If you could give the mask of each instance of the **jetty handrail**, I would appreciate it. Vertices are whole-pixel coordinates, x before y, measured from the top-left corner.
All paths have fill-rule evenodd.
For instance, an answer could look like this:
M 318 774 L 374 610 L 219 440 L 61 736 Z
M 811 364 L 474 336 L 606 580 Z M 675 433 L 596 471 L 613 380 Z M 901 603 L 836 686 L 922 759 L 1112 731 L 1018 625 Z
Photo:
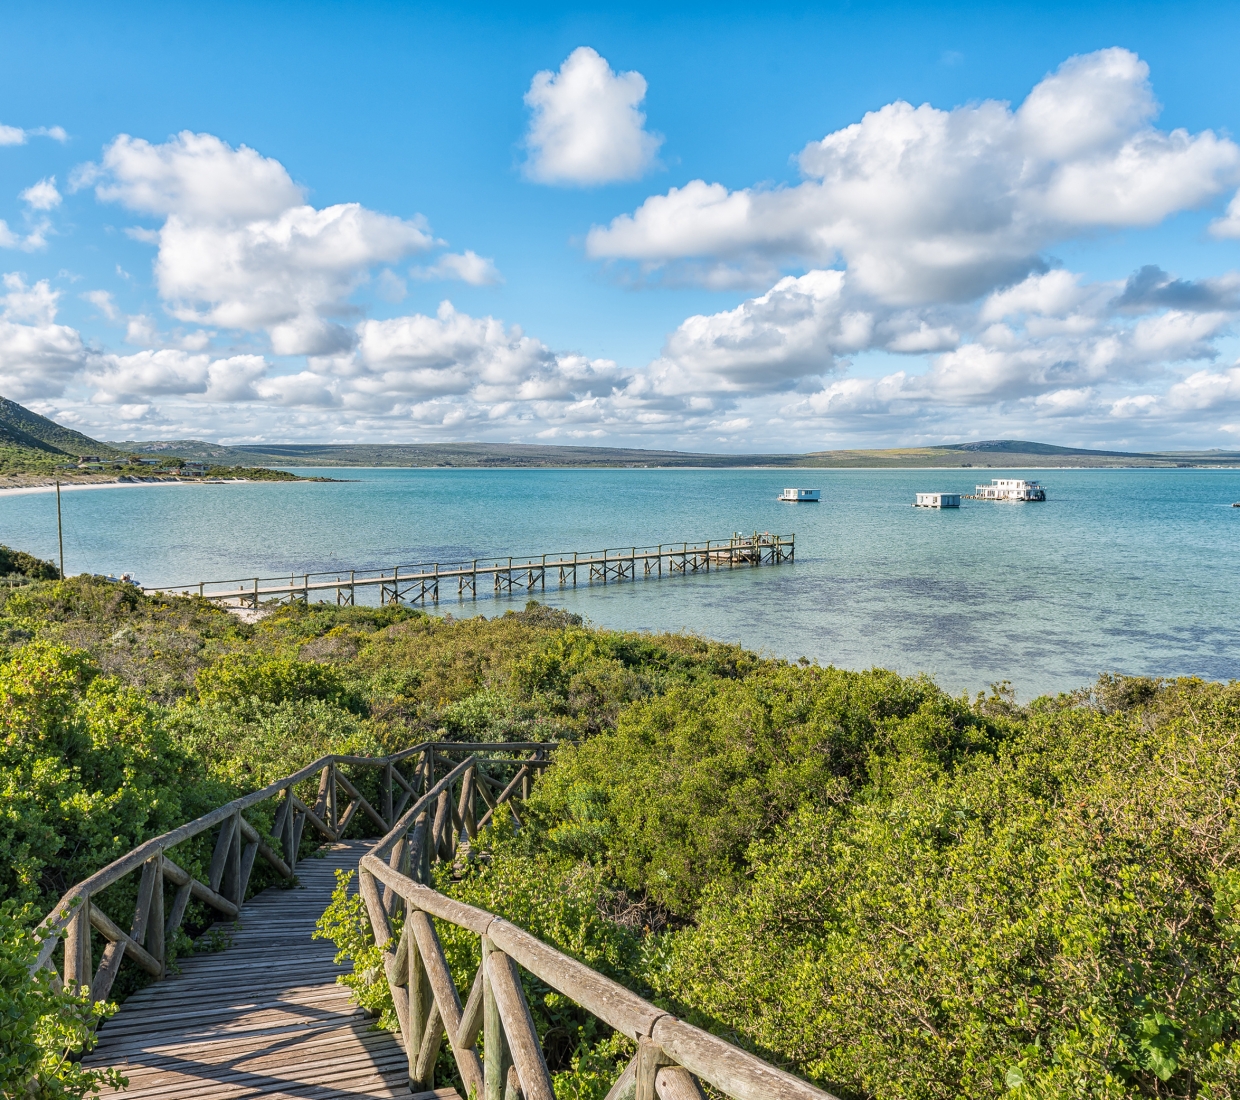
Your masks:
M 145 594 L 195 594 L 210 600 L 235 601 L 257 608 L 261 599 L 285 597 L 309 600 L 310 593 L 336 592 L 338 601 L 346 594 L 350 604 L 358 588 L 380 587 L 382 602 L 397 602 L 415 590 L 414 600 L 439 599 L 439 581 L 457 579 L 459 595 L 478 596 L 477 577 L 494 577 L 497 593 L 519 587 L 515 576 L 524 575 L 525 588 L 545 587 L 547 570 L 558 572 L 561 586 L 569 582 L 576 586 L 578 568 L 587 571 L 587 582 L 636 578 L 636 562 L 645 563 L 645 576 L 662 575 L 665 560 L 670 573 L 695 572 L 723 566 L 774 564 L 795 560 L 795 534 L 735 533 L 724 539 L 667 542 L 642 546 L 611 547 L 597 550 L 516 555 L 495 555 L 445 562 L 421 562 L 361 569 L 340 567 L 312 572 L 247 577 L 144 587 Z
M 93 1001 L 105 1000 L 126 957 L 158 980 L 166 974 L 168 941 L 180 927 L 191 897 L 233 920 L 240 913 L 256 857 L 261 856 L 282 878 L 293 881 L 303 829 L 307 823 L 328 840 L 339 841 L 359 810 L 385 831 L 399 817 L 424 781 L 433 781 L 436 763 L 452 763 L 448 754 L 469 753 L 468 760 L 497 769 L 512 765 L 526 767 L 523 757 L 488 755 L 534 753 L 530 760 L 543 760 L 552 742 L 478 742 L 426 741 L 381 758 L 329 753 L 294 772 L 143 843 L 68 889 L 37 927 L 42 944 L 30 972 L 48 968 L 60 980 L 52 955 L 64 939 L 63 982 L 90 990 Z M 140 867 L 142 872 L 132 926 L 125 932 L 92 899 Z M 219 832 L 205 883 L 169 859 L 168 850 L 218 826 Z M 383 812 L 375 808 L 340 769 L 340 765 L 383 769 Z M 278 854 L 242 812 L 283 793 L 271 835 L 282 851 Z M 318 793 L 311 805 L 296 797 L 295 786 L 319 774 Z M 107 943 L 98 971 L 92 975 L 91 929 L 100 933 Z M 414 780 L 407 779 L 396 765 L 418 756 Z M 177 887 L 169 913 L 164 912 L 164 881 Z M 341 807 L 341 792 L 350 800 Z
M 534 772 L 549 761 L 526 761 L 504 790 L 486 789 L 492 782 L 471 757 L 457 765 L 414 804 L 360 861 L 359 886 L 377 946 L 381 949 L 413 1091 L 434 1089 L 434 1068 L 445 1036 L 467 1093 L 481 1100 L 555 1100 L 550 1074 L 522 988 L 518 965 L 637 1044 L 637 1052 L 608 1093 L 609 1100 L 705 1100 L 699 1079 L 737 1100 L 836 1100 L 831 1095 L 708 1032 L 687 1023 L 494 914 L 452 899 L 428 886 L 432 860 L 454 861 L 458 844 L 472 841 L 491 814 L 521 786 L 524 795 Z M 481 961 L 464 1004 L 452 978 L 432 917 L 479 936 Z M 474 821 L 479 794 L 489 807 L 483 819 Z M 403 917 L 398 933 L 392 918 Z

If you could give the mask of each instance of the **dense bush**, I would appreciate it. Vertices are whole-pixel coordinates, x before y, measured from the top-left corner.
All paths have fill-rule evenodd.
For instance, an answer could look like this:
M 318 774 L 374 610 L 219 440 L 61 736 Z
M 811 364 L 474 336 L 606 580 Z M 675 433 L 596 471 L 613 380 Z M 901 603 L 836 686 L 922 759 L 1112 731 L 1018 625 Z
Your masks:
M 29 950 L 28 925 L 69 885 L 147 837 L 329 751 L 380 754 L 426 738 L 565 741 L 525 809 L 519 833 L 503 815 L 455 873 L 441 868 L 440 889 L 504 916 L 666 1006 L 853 1100 L 945 1100 L 950 1097 L 1229 1097 L 1240 1092 L 1240 685 L 1105 677 L 1091 689 L 1018 707 L 1009 689 L 973 701 L 948 697 L 926 679 L 785 664 L 689 636 L 649 637 L 586 629 L 575 617 L 536 606 L 489 620 L 437 618 L 405 608 L 286 607 L 249 626 L 195 598 L 152 600 L 129 588 L 78 578 L 0 592 L 0 892 L 33 908 L 5 916 L 5 959 Z M 561 1095 L 601 1100 L 630 1047 L 555 993 L 527 979 L 527 996 Z M 364 1004 L 381 1014 L 390 1004 L 358 900 L 343 886 L 322 926 L 357 966 L 351 980 Z M 477 967 L 475 938 L 439 927 L 462 990 Z M 133 907 L 132 884 L 99 899 L 118 919 Z M 45 1011 L 47 993 L 21 986 L 14 1012 Z M 68 1028 L 46 1051 L 67 1049 L 76 1009 L 60 1004 L 51 1014 Z M 177 859 L 199 869 L 210 853 L 187 846 Z
M 94 1047 L 94 1027 L 109 1014 L 111 1005 L 91 1005 L 88 996 L 55 989 L 50 972 L 45 969 L 30 974 L 41 944 L 12 900 L 0 901 L 0 1096 L 17 1100 L 63 1100 L 95 1094 L 103 1084 L 123 1088 L 127 1080 L 115 1069 L 85 1069 L 75 1056 Z
M 28 553 L 12 549 L 0 543 L 0 577 L 18 576 L 36 581 L 45 580 L 54 580 L 59 578 L 59 568 L 53 563 L 39 559 Z

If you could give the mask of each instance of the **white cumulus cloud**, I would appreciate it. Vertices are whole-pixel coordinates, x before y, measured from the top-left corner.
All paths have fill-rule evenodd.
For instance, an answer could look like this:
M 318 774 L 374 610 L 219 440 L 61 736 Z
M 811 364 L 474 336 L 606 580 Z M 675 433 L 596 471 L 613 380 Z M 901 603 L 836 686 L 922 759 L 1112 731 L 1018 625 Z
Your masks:
M 305 203 L 303 193 L 280 163 L 245 146 L 234 149 L 213 135 L 184 132 L 158 146 L 123 134 L 106 149 L 101 165 L 79 175 L 79 180 L 94 181 L 100 200 L 118 202 L 135 211 L 165 218 L 159 232 L 155 271 L 159 292 L 178 320 L 248 331 L 266 331 L 276 355 L 329 354 L 347 349 L 354 340 L 353 329 L 339 320 L 352 312 L 348 299 L 374 266 L 395 262 L 434 244 L 422 218 L 404 219 L 375 212 L 353 202 L 318 209 Z
M 82 370 L 87 360 L 87 351 L 76 329 L 55 322 L 60 292 L 52 289 L 46 279 L 29 286 L 21 274 L 10 273 L 3 276 L 5 292 L 0 300 L 0 394 L 16 399 L 54 397 L 63 393 L 66 387 Z
M 802 149 L 798 161 L 804 181 L 795 186 L 735 191 L 699 179 L 647 199 L 639 208 L 589 232 L 586 251 L 594 258 L 637 262 L 648 270 L 669 266 L 714 272 L 723 263 L 740 272 L 777 263 L 846 264 L 856 289 L 891 304 L 967 301 L 1043 268 L 1040 251 L 1054 241 L 1105 228 L 1153 225 L 1174 212 L 1204 205 L 1240 181 L 1240 146 L 1211 132 L 1163 131 L 1151 124 L 1156 111 L 1145 63 L 1129 51 L 1113 48 L 1070 59 L 1035 87 L 1019 108 L 991 100 L 946 110 L 896 101 Z
M 524 170 L 530 179 L 546 184 L 593 185 L 640 178 L 653 163 L 663 138 L 646 130 L 646 115 L 639 109 L 648 89 L 645 78 L 636 71 L 617 73 L 593 48 L 582 46 L 572 52 L 557 72 L 541 71 L 536 74 L 524 99 L 532 114 L 525 141 L 529 156 Z
M 483 286 L 498 285 L 504 281 L 492 259 L 481 257 L 470 249 L 461 254 L 444 254 L 431 267 L 411 269 L 410 274 L 417 278 L 427 280 L 459 280 L 473 286 Z
M 41 180 L 21 192 L 20 197 L 32 210 L 47 211 L 53 209 L 61 203 L 62 197 L 55 184 L 55 177 L 53 176 Z

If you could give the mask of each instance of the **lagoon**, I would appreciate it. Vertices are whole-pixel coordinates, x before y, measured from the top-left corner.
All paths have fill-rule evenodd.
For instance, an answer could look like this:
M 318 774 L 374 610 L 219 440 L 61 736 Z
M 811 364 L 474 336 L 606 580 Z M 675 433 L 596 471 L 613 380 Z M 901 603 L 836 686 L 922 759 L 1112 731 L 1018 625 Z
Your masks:
M 65 490 L 63 497 L 67 572 L 133 573 L 146 585 L 314 571 L 727 537 L 734 531 L 796 532 L 795 565 L 563 591 L 547 587 L 545 602 L 577 611 L 599 626 L 646 630 L 688 630 L 786 658 L 805 657 L 851 669 L 880 665 L 906 673 L 928 672 L 947 690 L 974 692 L 1008 679 L 1022 698 L 1079 687 L 1103 672 L 1240 678 L 1240 508 L 1240 470 L 782 470 L 332 469 L 295 471 L 351 479 L 335 483 L 168 484 Z M 50 493 L 0 494 L 0 541 L 53 560 L 56 555 L 55 497 Z M 1048 489 L 1047 503 L 1015 505 L 964 500 L 958 512 L 912 508 L 916 491 L 971 492 L 974 484 L 996 476 L 1038 477 Z M 493 615 L 525 601 L 486 597 L 459 605 L 454 596 L 437 605 L 440 613 Z M 775 497 L 788 484 L 822 489 L 821 504 L 784 504 Z

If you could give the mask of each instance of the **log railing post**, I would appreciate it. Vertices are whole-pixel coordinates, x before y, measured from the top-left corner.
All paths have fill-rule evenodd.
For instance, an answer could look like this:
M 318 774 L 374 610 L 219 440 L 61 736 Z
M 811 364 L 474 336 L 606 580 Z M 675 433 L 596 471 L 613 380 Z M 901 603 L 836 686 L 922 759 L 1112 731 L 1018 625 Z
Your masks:
M 167 960 L 165 925 L 165 909 L 163 855 L 162 851 L 150 861 L 155 866 L 153 890 L 150 902 L 147 924 L 147 950 L 159 962 L 161 969 L 161 977 L 166 974 Z
M 384 769 L 383 792 L 383 815 L 387 828 L 391 828 L 395 825 L 393 790 L 393 770 L 394 766 L 389 760 Z
M 231 821 L 229 846 L 220 894 L 239 908 L 243 899 L 241 895 L 243 887 L 242 880 L 242 835 L 240 810 L 233 814 Z
M 519 1080 L 521 1093 L 525 1100 L 555 1100 L 549 1074 L 528 1005 L 524 996 L 515 962 L 494 945 L 485 958 L 486 977 L 490 980 L 493 998 L 502 1024 L 504 1034 Z
M 482 936 L 483 1008 L 484 1078 L 484 1094 L 481 1100 L 504 1100 L 504 1090 L 510 1061 L 507 1044 L 504 1039 L 502 1023 L 492 984 L 487 974 L 488 957 L 496 948 L 488 936 Z
M 89 916 L 92 902 L 88 894 L 80 898 L 67 926 L 64 941 L 64 978 L 66 986 L 84 990 L 89 989 L 92 975 L 91 926 Z
M 338 814 L 338 790 L 336 780 L 336 766 L 333 760 L 328 766 L 327 807 L 328 818 L 327 823 L 332 831 L 337 834 L 337 840 L 339 837 Z
M 408 937 L 408 997 L 410 1032 L 406 1049 L 408 1061 L 410 1083 L 415 1092 L 424 1087 L 433 1088 L 433 1081 L 420 1079 L 417 1073 L 418 1058 L 429 1027 L 438 1022 L 432 1020 L 433 995 L 423 961 L 411 932 Z M 433 1079 L 433 1064 L 429 1076 Z
M 229 816 L 220 825 L 220 829 L 210 865 L 208 875 L 208 883 L 212 891 L 220 891 L 230 854 L 232 841 L 236 823 L 235 817 Z

